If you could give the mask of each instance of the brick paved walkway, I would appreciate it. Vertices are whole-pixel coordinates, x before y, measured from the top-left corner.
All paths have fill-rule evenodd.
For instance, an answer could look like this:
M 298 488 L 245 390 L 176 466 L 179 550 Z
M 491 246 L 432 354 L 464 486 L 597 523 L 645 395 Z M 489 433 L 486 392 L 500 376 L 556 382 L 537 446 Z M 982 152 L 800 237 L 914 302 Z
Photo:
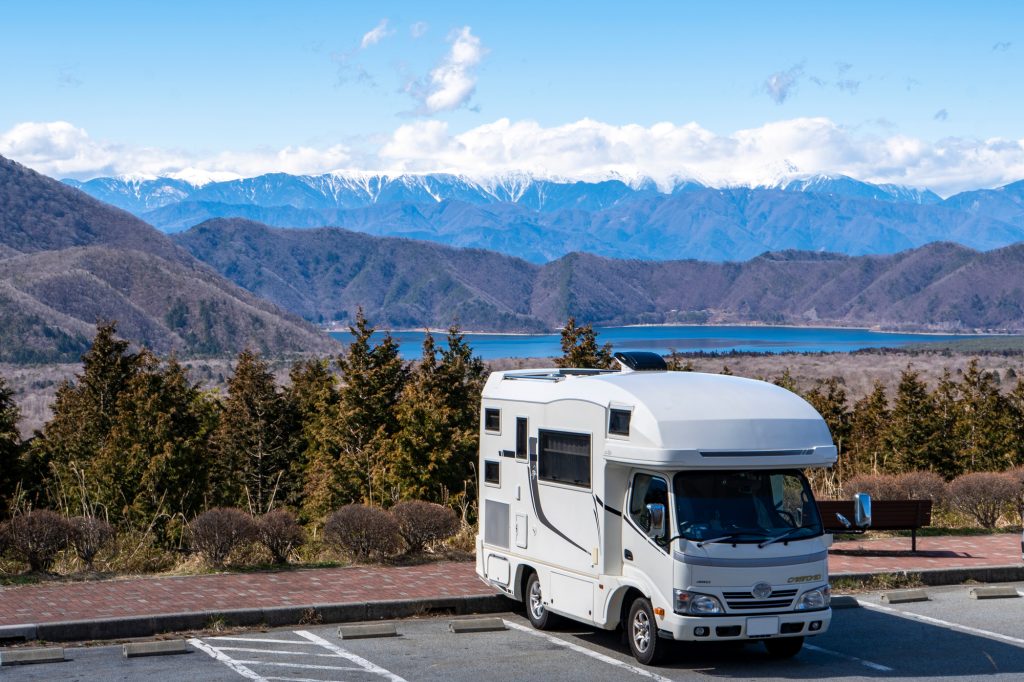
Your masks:
M 409 567 L 360 567 L 313 569 L 262 573 L 140 578 L 92 582 L 41 584 L 0 588 L 0 625 L 8 625 L 218 610 L 460 596 L 472 596 L 494 594 L 475 575 L 473 564 L 448 562 Z M 830 558 L 830 573 L 918 570 L 928 568 L 989 566 L 1021 563 L 1019 534 L 1006 534 L 989 536 L 919 538 L 917 555 L 910 553 L 910 538 L 848 541 L 834 544 Z
M 844 541 L 835 543 L 830 551 L 829 568 L 831 574 L 846 573 L 888 572 L 929 569 L 976 567 L 1022 564 L 1020 533 L 980 536 L 952 536 L 918 537 L 916 554 L 910 551 L 911 541 L 909 537 Z

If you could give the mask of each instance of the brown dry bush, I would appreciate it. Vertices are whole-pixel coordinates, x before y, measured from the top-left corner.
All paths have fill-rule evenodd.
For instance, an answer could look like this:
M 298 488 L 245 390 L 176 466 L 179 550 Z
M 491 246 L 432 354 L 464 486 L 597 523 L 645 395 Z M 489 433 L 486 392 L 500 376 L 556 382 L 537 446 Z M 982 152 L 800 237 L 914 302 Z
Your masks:
M 935 505 L 943 504 L 947 494 L 947 486 L 942 476 L 931 471 L 914 471 L 900 474 L 895 477 L 894 483 L 895 493 L 899 496 L 894 499 L 909 500 L 931 500 Z
M 200 553 L 207 562 L 214 566 L 221 566 L 233 550 L 240 546 L 254 541 L 257 537 L 256 524 L 250 515 L 238 509 L 230 508 L 214 508 L 199 515 L 187 526 L 191 549 Z
M 1004 473 L 1015 481 L 1017 487 L 1013 503 L 1014 508 L 1023 526 L 1024 524 L 1024 467 L 1019 466 L 1010 469 Z
M 69 542 L 77 555 L 85 565 L 87 570 L 91 570 L 97 554 L 115 540 L 116 534 L 115 530 L 106 520 L 91 516 L 80 516 L 69 519 Z
M 899 494 L 895 476 L 887 474 L 862 474 L 851 477 L 844 482 L 842 488 L 843 496 L 849 498 L 860 492 L 869 494 L 874 499 L 882 500 L 899 499 L 895 496 Z
M 323 534 L 325 542 L 350 555 L 353 559 L 364 560 L 373 557 L 381 559 L 394 554 L 400 549 L 401 541 L 398 522 L 392 514 L 380 508 L 359 504 L 351 504 L 342 507 L 330 515 L 325 524 Z
M 63 516 L 48 510 L 35 510 L 24 514 L 15 516 L 6 524 L 10 547 L 9 552 L 15 557 L 29 564 L 30 570 L 34 572 L 43 572 L 51 567 L 58 553 L 67 548 L 69 540 L 69 524 Z
M 305 537 L 303 530 L 294 514 L 284 509 L 276 509 L 259 517 L 256 521 L 258 540 L 271 554 L 275 563 L 282 564 L 287 563 L 289 556 L 293 550 L 304 543 Z
M 400 534 L 406 545 L 406 551 L 411 554 L 420 552 L 435 543 L 448 539 L 457 533 L 461 524 L 453 510 L 439 504 L 417 500 L 400 502 L 390 510 L 398 522 Z
M 948 496 L 951 507 L 972 517 L 984 528 L 989 529 L 994 528 L 1002 515 L 1016 498 L 1018 491 L 1018 484 L 1013 477 L 1004 473 L 977 472 L 962 475 L 951 482 L 948 487 Z

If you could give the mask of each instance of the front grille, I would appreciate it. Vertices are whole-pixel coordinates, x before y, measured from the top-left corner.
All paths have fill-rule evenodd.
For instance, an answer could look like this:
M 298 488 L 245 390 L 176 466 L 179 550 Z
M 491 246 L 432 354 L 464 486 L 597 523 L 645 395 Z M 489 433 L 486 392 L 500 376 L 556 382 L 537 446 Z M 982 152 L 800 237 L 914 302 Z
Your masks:
M 781 589 L 774 590 L 768 599 L 758 600 L 749 591 L 735 592 L 722 592 L 729 610 L 740 611 L 773 609 L 777 610 L 786 609 L 791 606 L 798 589 Z

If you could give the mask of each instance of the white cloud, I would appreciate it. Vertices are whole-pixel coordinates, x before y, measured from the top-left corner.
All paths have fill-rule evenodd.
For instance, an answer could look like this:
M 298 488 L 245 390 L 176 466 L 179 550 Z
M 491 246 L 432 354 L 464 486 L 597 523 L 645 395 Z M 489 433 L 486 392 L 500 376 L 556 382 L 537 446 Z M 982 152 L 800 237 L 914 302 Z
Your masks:
M 247 152 L 226 151 L 210 155 L 183 153 L 171 150 L 146 147 L 137 147 L 91 138 L 85 130 L 63 121 L 21 123 L 0 134 L 0 155 L 13 159 L 45 174 L 60 178 L 71 177 L 83 179 L 124 174 L 137 175 L 162 175 L 183 174 L 193 177 L 222 174 L 249 177 L 270 172 L 307 173 L 325 172 L 352 163 L 350 149 L 341 144 L 321 149 L 305 146 L 290 146 L 279 150 L 263 149 Z
M 803 64 L 797 64 L 784 71 L 775 72 L 766 79 L 762 86 L 763 89 L 776 104 L 782 104 L 792 94 L 796 87 L 800 78 L 804 75 L 804 69 Z
M 664 187 L 683 177 L 717 186 L 766 184 L 793 174 L 840 173 L 871 182 L 928 187 L 944 195 L 967 189 L 997 186 L 1024 178 L 1024 140 L 947 137 L 933 142 L 901 134 L 883 126 L 849 128 L 820 117 L 782 120 L 726 134 L 716 133 L 694 122 L 614 125 L 588 119 L 548 128 L 530 120 L 499 120 L 456 133 L 443 121 L 425 120 L 401 126 L 382 142 L 366 142 L 364 147 L 331 146 L 323 147 L 302 146 L 202 154 L 127 145 L 91 138 L 86 131 L 66 122 L 22 123 L 0 134 L 0 154 L 53 176 L 84 178 L 122 174 L 164 175 L 178 172 L 193 177 L 227 174 L 249 177 L 267 172 L 320 173 L 341 168 L 394 173 L 447 171 L 479 177 L 521 170 L 544 176 L 581 179 L 650 177 Z
M 429 24 L 424 21 L 417 21 L 410 26 L 410 34 L 414 39 L 419 38 L 426 34 L 429 29 Z
M 482 44 L 478 37 L 473 35 L 468 25 L 452 32 L 449 36 L 449 40 L 452 44 L 450 51 L 438 66 L 432 70 L 426 83 L 413 82 L 407 85 L 406 91 L 421 102 L 421 113 L 434 113 L 456 109 L 466 105 L 474 93 L 477 80 L 475 70 L 488 51 Z
M 388 19 L 384 18 L 372 29 L 363 35 L 360 44 L 360 49 L 365 49 L 378 43 L 386 37 L 394 32 L 388 30 Z

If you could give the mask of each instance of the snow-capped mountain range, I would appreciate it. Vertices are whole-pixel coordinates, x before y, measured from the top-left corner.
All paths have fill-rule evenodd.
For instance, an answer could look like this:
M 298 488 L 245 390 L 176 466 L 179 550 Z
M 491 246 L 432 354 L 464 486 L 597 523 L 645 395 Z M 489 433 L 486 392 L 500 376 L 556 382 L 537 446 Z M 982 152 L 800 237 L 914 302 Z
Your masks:
M 890 253 L 936 241 L 954 241 L 980 250 L 1024 240 L 1024 181 L 991 190 L 975 190 L 944 199 L 928 190 L 889 184 L 873 184 L 842 175 L 803 175 L 787 171 L 763 185 L 712 188 L 695 179 L 681 177 L 658 183 L 648 177 L 616 175 L 584 180 L 511 173 L 476 178 L 452 173 L 398 174 L 340 171 L 317 175 L 268 174 L 250 178 L 234 178 L 190 169 L 167 177 L 132 176 L 65 182 L 105 202 L 126 210 L 167 232 L 180 232 L 211 218 L 241 217 L 279 227 L 337 226 L 383 236 L 404 236 L 462 246 L 487 248 L 543 262 L 577 249 L 610 256 L 651 259 L 688 258 L 736 260 L 779 249 L 826 250 L 854 255 Z

